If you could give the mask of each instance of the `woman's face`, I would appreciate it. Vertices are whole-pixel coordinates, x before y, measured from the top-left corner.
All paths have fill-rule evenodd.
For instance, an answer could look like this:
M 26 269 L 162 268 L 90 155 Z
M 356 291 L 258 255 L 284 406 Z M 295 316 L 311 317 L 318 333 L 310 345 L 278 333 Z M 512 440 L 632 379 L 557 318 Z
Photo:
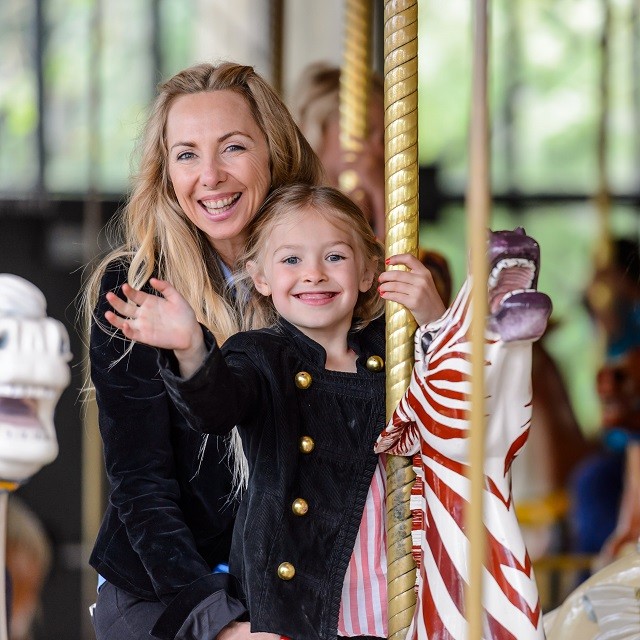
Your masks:
M 252 115 L 246 99 L 229 89 L 181 96 L 174 101 L 168 113 L 166 129 L 168 171 L 178 202 L 189 219 L 206 234 L 211 244 L 228 265 L 232 265 L 243 245 L 246 235 L 246 228 L 267 195 L 271 180 L 269 148 L 265 137 Z

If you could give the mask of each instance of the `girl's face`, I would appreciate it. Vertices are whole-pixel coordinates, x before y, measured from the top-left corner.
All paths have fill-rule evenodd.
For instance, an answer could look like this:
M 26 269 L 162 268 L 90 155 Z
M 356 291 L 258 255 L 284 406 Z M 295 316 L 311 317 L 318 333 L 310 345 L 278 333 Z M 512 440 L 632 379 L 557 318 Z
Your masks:
M 371 265 L 365 264 L 365 259 L 355 241 L 354 234 L 312 209 L 306 208 L 298 211 L 288 220 L 274 226 L 267 239 L 262 255 L 262 265 L 248 265 L 257 289 L 263 295 L 272 297 L 273 303 L 279 314 L 312 339 L 320 342 L 347 334 L 351 326 L 354 308 L 360 292 L 368 291 L 373 284 L 374 270 Z
M 206 234 L 211 244 L 227 264 L 232 265 L 244 243 L 246 227 L 267 195 L 271 181 L 269 149 L 264 135 L 255 121 L 245 99 L 233 91 L 222 90 L 185 95 L 177 98 L 169 110 L 166 127 L 166 136 L 168 152 L 168 171 L 178 202 L 189 219 Z

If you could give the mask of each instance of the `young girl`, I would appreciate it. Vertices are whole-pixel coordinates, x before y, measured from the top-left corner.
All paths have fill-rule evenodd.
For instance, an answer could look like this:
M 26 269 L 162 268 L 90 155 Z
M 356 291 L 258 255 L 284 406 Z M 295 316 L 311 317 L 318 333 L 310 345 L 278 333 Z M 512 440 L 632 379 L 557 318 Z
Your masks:
M 196 430 L 225 435 L 237 424 L 249 465 L 248 483 L 234 529 L 230 565 L 245 589 L 252 630 L 283 635 L 298 640 L 362 636 L 387 637 L 385 528 L 384 523 L 384 469 L 372 447 L 385 422 L 385 395 L 383 301 L 373 285 L 383 268 L 383 250 L 358 207 L 336 189 L 297 184 L 277 190 L 267 200 L 251 225 L 244 261 L 247 277 L 235 287 L 238 296 L 248 296 L 245 322 L 271 324 L 270 328 L 235 334 L 219 349 L 210 333 L 199 327 L 192 310 L 168 283 L 153 279 L 151 283 L 163 296 L 154 296 L 123 286 L 128 302 L 108 293 L 108 301 L 120 316 L 108 311 L 105 318 L 130 338 L 173 351 L 175 358 L 164 358 L 162 375 L 172 398 Z M 380 279 L 385 298 L 406 304 L 418 319 L 434 316 L 419 293 L 424 279 L 418 259 L 400 255 L 388 262 L 408 264 L 410 271 L 389 271 Z

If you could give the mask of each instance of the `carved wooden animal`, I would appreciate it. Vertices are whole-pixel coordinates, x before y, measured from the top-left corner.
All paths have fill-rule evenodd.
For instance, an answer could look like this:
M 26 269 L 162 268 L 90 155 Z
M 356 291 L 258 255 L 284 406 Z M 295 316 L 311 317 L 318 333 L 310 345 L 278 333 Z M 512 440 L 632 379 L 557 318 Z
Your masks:
M 465 529 L 464 514 L 470 491 L 467 475 L 471 380 L 469 324 L 471 319 L 470 277 L 451 306 L 439 321 L 420 327 L 416 334 L 416 360 L 409 388 L 377 443 L 377 450 L 412 457 L 416 478 L 411 495 L 413 551 L 417 566 L 417 604 L 407 639 L 466 640 L 468 633 L 464 594 L 468 578 L 467 558 L 469 542 Z M 531 343 L 543 334 L 552 307 L 549 297 L 536 291 L 540 247 L 520 229 L 490 233 L 488 247 L 490 274 L 487 289 L 490 310 L 485 337 L 485 379 L 487 420 L 484 504 L 484 520 L 488 549 L 483 575 L 484 639 L 489 640 L 541 640 L 544 636 L 538 593 L 533 571 L 516 518 L 511 492 L 510 471 L 512 462 L 527 440 L 531 417 Z

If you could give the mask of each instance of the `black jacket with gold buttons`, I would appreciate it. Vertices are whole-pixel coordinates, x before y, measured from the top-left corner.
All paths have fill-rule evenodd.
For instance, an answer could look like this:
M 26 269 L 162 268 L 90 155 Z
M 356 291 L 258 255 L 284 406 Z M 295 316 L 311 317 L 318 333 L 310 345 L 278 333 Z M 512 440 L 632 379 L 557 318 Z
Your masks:
M 325 350 L 284 320 L 273 328 L 235 334 L 218 350 L 210 335 L 206 336 L 212 349 L 202 367 L 189 379 L 180 379 L 168 366 L 162 373 L 170 396 L 196 430 L 224 435 L 238 424 L 250 470 L 248 486 L 235 523 L 230 561 L 232 573 L 240 577 L 246 593 L 252 631 L 274 632 L 297 640 L 334 639 L 336 635 L 343 580 L 350 560 L 377 459 L 372 446 L 384 425 L 384 368 L 367 360 L 384 354 L 384 326 L 381 319 L 349 335 L 349 343 L 358 356 L 356 374 L 325 370 Z

